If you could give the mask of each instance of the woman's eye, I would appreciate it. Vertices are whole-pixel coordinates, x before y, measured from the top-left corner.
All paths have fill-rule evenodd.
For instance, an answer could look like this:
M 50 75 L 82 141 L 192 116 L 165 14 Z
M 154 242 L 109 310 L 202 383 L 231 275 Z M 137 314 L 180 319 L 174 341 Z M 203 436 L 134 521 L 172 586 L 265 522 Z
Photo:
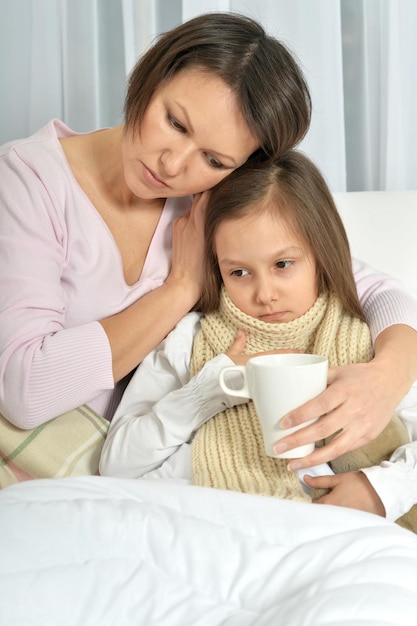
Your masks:
M 247 270 L 243 269 L 236 269 L 231 272 L 231 275 L 237 277 L 242 277 L 246 275 L 248 275 L 249 272 Z
M 293 261 L 289 260 L 287 260 L 277 261 L 276 266 L 280 269 L 285 269 L 289 267 L 293 264 Z
M 168 120 L 170 124 L 173 128 L 182 132 L 185 132 L 186 130 L 182 124 L 175 119 L 172 115 L 168 114 Z
M 207 159 L 210 166 L 214 168 L 220 169 L 223 168 L 223 164 L 213 157 L 209 155 L 207 155 Z

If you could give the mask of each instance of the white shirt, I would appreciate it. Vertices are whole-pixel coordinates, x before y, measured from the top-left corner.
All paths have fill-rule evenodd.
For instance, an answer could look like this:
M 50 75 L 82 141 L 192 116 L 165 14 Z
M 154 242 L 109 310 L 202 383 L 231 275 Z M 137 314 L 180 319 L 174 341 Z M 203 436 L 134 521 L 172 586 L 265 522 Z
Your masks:
M 133 478 L 139 477 L 173 479 L 183 481 L 191 481 L 191 440 L 194 432 L 209 419 L 226 408 L 247 401 L 224 394 L 219 385 L 219 371 L 225 366 L 234 364 L 225 354 L 221 354 L 206 363 L 197 376 L 191 377 L 189 366 L 194 338 L 200 327 L 200 316 L 196 313 L 189 313 L 158 347 L 146 357 L 132 378 L 111 423 L 100 461 L 100 473 L 104 475 Z M 390 460 L 378 466 L 363 470 L 383 502 L 388 519 L 395 520 L 417 503 L 417 440 L 398 449 Z M 407 427 L 412 440 L 417 438 L 417 387 L 413 387 L 402 403 L 399 413 Z M 331 469 L 325 464 L 301 472 L 317 475 L 332 474 Z

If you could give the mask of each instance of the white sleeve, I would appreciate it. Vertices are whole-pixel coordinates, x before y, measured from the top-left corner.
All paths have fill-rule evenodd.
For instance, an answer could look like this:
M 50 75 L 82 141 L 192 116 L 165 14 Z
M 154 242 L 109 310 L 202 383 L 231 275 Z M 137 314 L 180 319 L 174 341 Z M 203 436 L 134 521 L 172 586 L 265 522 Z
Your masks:
M 100 474 L 120 477 L 137 478 L 159 467 L 184 443 L 189 442 L 195 430 L 206 421 L 227 407 L 236 404 L 237 399 L 226 395 L 221 389 L 218 382 L 219 372 L 222 367 L 233 364 L 225 354 L 219 355 L 207 363 L 196 376 L 190 378 L 189 365 L 194 335 L 199 327 L 199 316 L 194 312 L 185 317 L 160 345 L 144 359 L 132 378 L 111 423 L 100 461 Z
M 396 450 L 388 461 L 384 461 L 378 466 L 367 468 L 362 470 L 383 502 L 387 519 L 394 521 L 410 510 L 413 505 L 417 504 L 417 387 L 413 386 L 398 410 L 398 414 L 406 426 L 412 442 L 402 446 Z M 412 406 L 408 406 L 410 399 L 416 403 Z
M 405 324 L 417 331 L 417 300 L 406 289 L 402 282 L 386 274 L 380 272 L 360 260 L 353 259 L 353 270 L 359 298 L 365 313 L 371 332 L 373 341 L 387 327 L 397 324 Z

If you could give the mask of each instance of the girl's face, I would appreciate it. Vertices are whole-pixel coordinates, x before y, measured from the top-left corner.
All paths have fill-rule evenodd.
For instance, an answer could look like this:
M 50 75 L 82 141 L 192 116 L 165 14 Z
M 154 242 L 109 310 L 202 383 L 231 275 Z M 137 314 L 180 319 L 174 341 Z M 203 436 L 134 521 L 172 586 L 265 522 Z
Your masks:
M 246 314 L 269 323 L 282 323 L 292 321 L 307 312 L 314 303 L 318 295 L 315 260 L 305 243 L 283 219 L 277 215 L 272 216 L 268 211 L 263 210 L 258 214 L 252 214 L 237 220 L 228 220 L 220 224 L 215 235 L 216 252 L 221 275 L 226 289 L 233 303 Z
M 144 199 L 151 199 L 191 195 L 209 189 L 246 161 L 251 154 L 259 148 L 259 142 L 250 131 L 238 107 L 235 96 L 222 80 L 200 69 L 194 68 L 181 71 L 159 89 L 151 100 L 142 122 L 140 132 L 134 136 L 130 133 L 125 134 L 123 145 L 125 177 L 128 186 L 134 195 Z

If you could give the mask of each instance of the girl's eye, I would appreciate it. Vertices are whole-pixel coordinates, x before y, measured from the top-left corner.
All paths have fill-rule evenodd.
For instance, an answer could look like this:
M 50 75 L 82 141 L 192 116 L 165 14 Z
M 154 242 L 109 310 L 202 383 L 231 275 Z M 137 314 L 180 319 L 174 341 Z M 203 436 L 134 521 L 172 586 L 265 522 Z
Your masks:
M 168 114 L 168 120 L 170 124 L 173 128 L 182 132 L 186 132 L 186 131 L 185 127 L 176 120 L 172 115 Z
M 231 275 L 237 277 L 242 277 L 246 275 L 248 275 L 249 272 L 247 270 L 243 269 L 236 269 L 231 272 Z
M 211 167 L 219 169 L 223 168 L 223 164 L 213 157 L 209 155 L 207 155 L 207 160 L 210 166 Z
M 293 261 L 289 260 L 281 260 L 283 261 L 279 261 L 276 263 L 276 267 L 280 269 L 285 269 L 289 267 L 293 264 Z

